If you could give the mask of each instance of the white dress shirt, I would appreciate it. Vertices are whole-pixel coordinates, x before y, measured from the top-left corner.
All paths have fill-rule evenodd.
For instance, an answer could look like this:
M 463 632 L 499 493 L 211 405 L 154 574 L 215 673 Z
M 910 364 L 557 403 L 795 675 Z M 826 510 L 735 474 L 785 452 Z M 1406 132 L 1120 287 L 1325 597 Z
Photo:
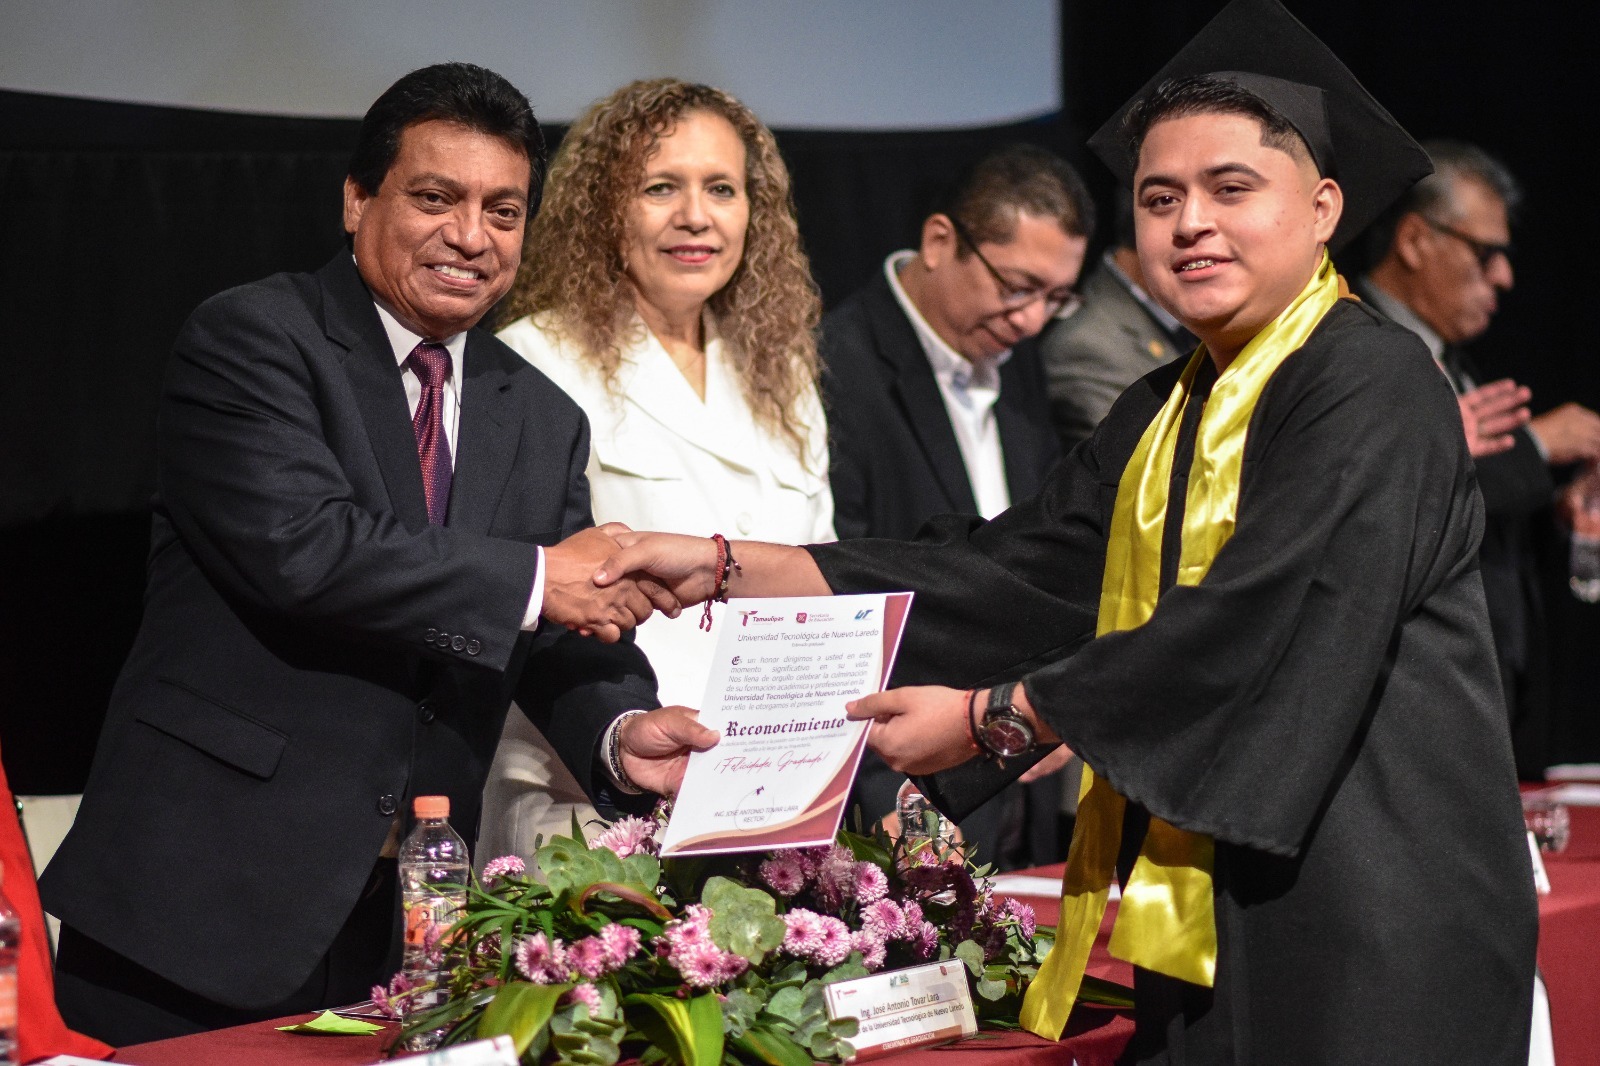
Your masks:
M 448 351 L 451 358 L 450 376 L 443 389 L 444 397 L 442 417 L 453 471 L 458 448 L 460 413 L 466 331 L 437 342 Z M 413 349 L 425 339 L 402 325 L 382 303 L 375 300 L 375 304 L 398 365 L 402 368 L 402 376 L 410 413 L 414 420 L 420 402 L 423 384 L 419 376 L 405 364 Z M 521 628 L 530 631 L 537 628 L 540 619 L 545 579 L 544 552 L 541 546 L 537 551 L 536 570 Z
M 994 409 L 1000 393 L 999 369 L 1011 356 L 1010 349 L 976 362 L 966 359 L 940 337 L 907 295 L 899 280 L 899 270 L 916 255 L 908 250 L 892 253 L 883 265 L 890 288 L 913 327 L 933 371 L 953 429 L 979 513 L 988 520 L 1011 506 L 1002 445 Z

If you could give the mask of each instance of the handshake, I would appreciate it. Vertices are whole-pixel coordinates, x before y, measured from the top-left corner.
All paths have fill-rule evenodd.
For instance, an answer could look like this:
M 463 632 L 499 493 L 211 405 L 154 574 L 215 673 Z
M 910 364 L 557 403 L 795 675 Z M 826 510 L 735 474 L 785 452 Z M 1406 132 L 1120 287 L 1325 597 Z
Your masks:
M 545 550 L 545 583 L 541 614 L 545 619 L 606 642 L 619 640 L 623 632 L 645 621 L 654 610 L 675 618 L 683 609 L 710 600 L 717 590 L 718 550 L 713 539 L 633 531 L 619 522 L 580 531 Z

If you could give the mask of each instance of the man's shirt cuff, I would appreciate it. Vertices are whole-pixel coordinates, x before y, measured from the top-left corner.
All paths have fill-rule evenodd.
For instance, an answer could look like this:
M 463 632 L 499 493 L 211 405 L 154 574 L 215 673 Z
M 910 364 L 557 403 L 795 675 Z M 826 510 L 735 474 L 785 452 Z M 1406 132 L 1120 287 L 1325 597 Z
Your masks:
M 537 558 L 535 575 L 521 629 L 530 632 L 539 628 L 545 582 L 545 558 L 544 547 L 537 547 Z

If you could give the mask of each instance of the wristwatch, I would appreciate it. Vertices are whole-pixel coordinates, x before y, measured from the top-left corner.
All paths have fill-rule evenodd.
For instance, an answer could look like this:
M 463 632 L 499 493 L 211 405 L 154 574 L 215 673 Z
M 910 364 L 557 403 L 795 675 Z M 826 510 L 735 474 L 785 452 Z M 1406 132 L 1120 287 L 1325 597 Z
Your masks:
M 1035 735 L 1032 725 L 1012 703 L 1012 696 L 1017 686 L 1015 681 L 994 686 L 990 691 L 989 699 L 976 733 L 979 744 L 994 758 L 999 759 L 1018 756 L 1030 750 L 1035 745 Z

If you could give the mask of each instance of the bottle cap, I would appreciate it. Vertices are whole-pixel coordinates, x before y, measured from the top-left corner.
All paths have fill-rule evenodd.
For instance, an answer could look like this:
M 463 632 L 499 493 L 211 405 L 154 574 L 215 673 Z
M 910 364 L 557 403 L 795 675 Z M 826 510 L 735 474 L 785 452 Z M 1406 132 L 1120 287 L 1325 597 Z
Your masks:
M 443 819 L 448 817 L 450 810 L 450 801 L 448 796 L 418 796 L 413 799 L 413 811 L 416 819 Z

